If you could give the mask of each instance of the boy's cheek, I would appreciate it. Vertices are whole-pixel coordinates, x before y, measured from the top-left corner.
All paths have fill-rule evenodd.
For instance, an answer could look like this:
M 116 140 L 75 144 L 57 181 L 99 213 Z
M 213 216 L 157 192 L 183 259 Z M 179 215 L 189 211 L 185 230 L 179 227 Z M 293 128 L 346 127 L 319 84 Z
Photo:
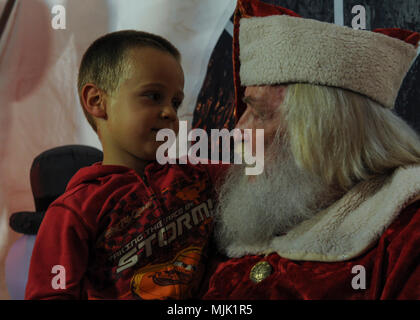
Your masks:
M 176 135 L 177 136 L 178 136 L 179 130 L 179 121 L 177 121 L 175 125 L 175 128 L 173 129 Z

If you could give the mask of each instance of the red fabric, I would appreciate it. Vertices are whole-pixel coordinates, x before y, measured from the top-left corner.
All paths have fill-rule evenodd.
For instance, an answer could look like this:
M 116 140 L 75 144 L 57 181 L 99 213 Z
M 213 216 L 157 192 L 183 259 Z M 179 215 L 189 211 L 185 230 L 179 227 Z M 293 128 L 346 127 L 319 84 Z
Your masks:
M 263 17 L 273 15 L 286 15 L 300 17 L 299 15 L 291 10 L 278 6 L 267 4 L 257 0 L 238 0 L 236 9 L 234 15 L 234 24 L 233 47 L 234 88 L 235 92 L 235 97 L 234 116 L 237 122 L 246 108 L 245 102 L 241 101 L 244 94 L 245 88 L 241 86 L 239 74 L 240 67 L 239 54 L 239 23 L 241 18 L 258 17 Z
M 210 282 L 208 289 L 204 286 L 204 299 L 363 299 L 420 299 L 420 202 L 404 210 L 397 219 L 386 231 L 376 245 L 363 255 L 355 259 L 343 262 L 327 263 L 304 261 L 293 261 L 283 258 L 276 254 L 272 254 L 266 257 L 252 255 L 237 259 L 227 259 L 217 255 L 213 256 L 208 267 L 207 278 Z M 285 14 L 298 17 L 299 15 L 290 10 L 280 7 L 253 0 L 238 0 L 234 18 L 233 57 L 235 97 L 235 117 L 237 122 L 247 106 L 242 101 L 245 88 L 241 84 L 239 74 L 240 67 L 239 54 L 239 22 L 241 18 L 254 17 L 260 17 Z M 258 262 L 264 260 L 268 261 L 274 269 L 273 274 L 258 284 L 254 284 L 249 278 L 250 269 Z M 414 45 L 419 41 L 419 34 L 401 29 L 377 29 L 373 31 L 403 40 Z M 362 265 L 366 268 L 367 289 L 354 290 L 351 285 L 352 279 L 357 274 L 352 274 L 352 268 L 356 265 Z
M 245 87 L 241 86 L 239 72 L 240 68 L 239 53 L 239 34 L 240 18 L 258 17 L 262 17 L 274 15 L 286 15 L 298 17 L 301 16 L 291 10 L 278 6 L 267 4 L 257 0 L 238 0 L 234 16 L 233 54 L 234 81 L 235 99 L 234 115 L 237 123 L 246 108 L 246 104 L 241 100 L 244 95 Z M 389 28 L 387 29 L 375 29 L 373 32 L 381 33 L 404 41 L 415 46 L 417 49 L 420 39 L 420 35 L 419 33 L 397 28 Z
M 352 260 L 341 262 L 328 262 L 294 261 L 280 257 L 278 254 L 271 254 L 267 257 L 251 255 L 236 259 L 227 260 L 218 264 L 215 271 L 210 280 L 209 288 L 203 299 L 261 299 L 344 299 L 348 300 L 361 299 L 420 299 L 420 201 L 404 210 L 383 234 L 377 244 L 362 255 Z M 258 284 L 253 283 L 249 278 L 250 269 L 258 262 L 264 260 L 268 261 L 274 270 L 272 274 Z M 366 289 L 352 289 L 352 279 L 360 272 L 352 273 L 352 268 L 357 265 L 362 265 L 366 271 Z
M 203 256 L 212 227 L 212 200 L 214 196 L 214 181 L 227 166 L 223 165 L 160 165 L 156 163 L 149 164 L 145 170 L 146 184 L 135 171 L 126 167 L 97 163 L 77 172 L 68 185 L 65 193 L 50 206 L 40 227 L 32 254 L 25 299 L 144 299 L 185 298 L 191 296 L 201 280 Z M 57 274 L 51 272 L 56 264 L 65 267 L 65 289 L 54 289 L 52 285 Z
M 383 28 L 381 29 L 374 29 L 373 32 L 381 33 L 386 35 L 403 41 L 409 44 L 411 44 L 417 48 L 418 47 L 418 43 L 420 40 L 420 34 L 417 32 L 396 28 Z

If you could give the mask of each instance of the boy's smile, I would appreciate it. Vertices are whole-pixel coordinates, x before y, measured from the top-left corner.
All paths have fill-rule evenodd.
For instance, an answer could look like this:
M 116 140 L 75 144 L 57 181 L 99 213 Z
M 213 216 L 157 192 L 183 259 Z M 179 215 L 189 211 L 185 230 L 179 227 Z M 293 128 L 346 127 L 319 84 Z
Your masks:
M 157 147 L 164 142 L 156 142 L 156 135 L 159 130 L 165 128 L 173 130 L 178 133 L 178 123 L 177 110 L 183 100 L 184 76 L 182 67 L 175 57 L 168 53 L 154 48 L 145 47 L 128 50 L 126 61 L 130 64 L 131 70 L 123 78 L 119 87 L 116 92 L 106 97 L 106 119 L 101 119 L 99 129 L 104 151 L 104 159 L 103 164 L 118 164 L 141 170 L 148 161 L 155 160 Z

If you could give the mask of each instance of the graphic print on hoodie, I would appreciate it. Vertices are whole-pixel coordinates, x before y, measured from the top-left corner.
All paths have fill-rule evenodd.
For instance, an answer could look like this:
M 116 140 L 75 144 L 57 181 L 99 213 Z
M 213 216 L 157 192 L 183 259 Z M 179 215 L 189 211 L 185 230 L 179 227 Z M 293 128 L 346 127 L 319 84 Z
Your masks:
M 216 180 L 229 165 L 160 165 L 152 162 L 145 168 L 145 181 L 132 169 L 122 166 L 95 164 L 78 171 L 68 184 L 66 192 L 49 207 L 38 234 L 32 256 L 25 299 L 67 298 L 86 299 L 184 299 L 192 297 L 198 288 L 202 277 L 205 252 L 212 229 L 212 221 L 214 202 L 214 187 Z M 54 289 L 52 282 L 55 275 L 51 271 L 55 265 L 63 266 L 65 271 L 65 288 Z

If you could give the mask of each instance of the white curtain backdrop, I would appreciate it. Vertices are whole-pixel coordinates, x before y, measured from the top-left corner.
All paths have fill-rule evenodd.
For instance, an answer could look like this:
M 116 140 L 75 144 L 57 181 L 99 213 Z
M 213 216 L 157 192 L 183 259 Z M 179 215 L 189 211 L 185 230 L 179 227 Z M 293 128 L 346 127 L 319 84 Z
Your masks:
M 170 40 L 182 52 L 182 62 L 186 78 L 185 92 L 186 98 L 179 112 L 180 120 L 188 120 L 190 126 L 197 96 L 204 79 L 209 58 L 220 35 L 234 10 L 236 0 L 17 0 L 0 43 L 0 299 L 10 299 L 5 282 L 4 263 L 9 247 L 21 236 L 11 230 L 8 223 L 11 214 L 18 211 L 35 211 L 29 179 L 30 168 L 33 160 L 39 153 L 57 146 L 69 144 L 83 144 L 101 148 L 99 141 L 85 119 L 78 101 L 76 86 L 77 72 L 82 54 L 93 40 L 105 33 L 124 29 L 136 29 L 156 33 Z M 54 30 L 50 22 L 54 16 L 51 12 L 52 6 L 61 4 L 66 10 L 66 30 Z M 6 4 L 6 0 L 0 0 L 0 13 Z

